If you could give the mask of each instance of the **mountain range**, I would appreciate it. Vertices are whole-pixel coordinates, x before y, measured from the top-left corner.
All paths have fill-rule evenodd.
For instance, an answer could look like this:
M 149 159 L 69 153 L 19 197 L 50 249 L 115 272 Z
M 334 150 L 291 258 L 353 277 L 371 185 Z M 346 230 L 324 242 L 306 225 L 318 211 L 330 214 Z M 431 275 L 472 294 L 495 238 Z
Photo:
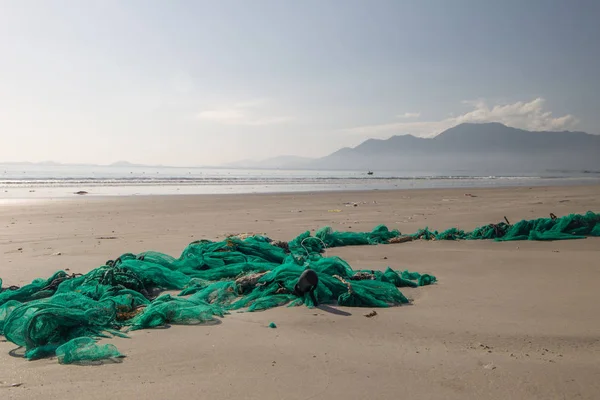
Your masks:
M 387 139 L 369 139 L 355 147 L 347 147 L 321 158 L 310 158 L 294 156 L 279 156 L 260 161 L 246 160 L 220 166 L 228 168 L 264 169 L 286 169 L 383 171 L 387 170 L 423 172 L 464 171 L 495 174 L 504 173 L 518 173 L 553 170 L 584 171 L 600 171 L 600 136 L 583 132 L 561 131 L 530 131 L 509 127 L 499 123 L 463 123 L 447 130 L 432 138 L 422 138 L 411 135 L 403 135 L 393 136 Z M 150 167 L 146 165 L 133 164 L 123 160 L 107 166 L 111 167 Z M 24 165 L 58 166 L 63 164 L 47 161 L 40 163 L 17 163 Z M 85 163 L 71 166 L 93 166 Z M 151 167 L 162 167 L 158 164 Z
M 552 170 L 600 170 L 600 135 L 594 135 L 583 132 L 561 131 L 530 131 L 509 127 L 499 123 L 463 123 L 447 130 L 432 138 L 422 138 L 411 135 L 392 136 L 388 139 L 369 139 L 354 148 L 343 148 L 325 157 L 313 159 L 294 157 L 278 157 L 258 162 L 245 162 L 245 167 L 258 168 L 306 169 L 337 170 L 400 170 L 415 171 L 470 170 L 514 172 L 521 171 Z M 241 166 L 232 163 L 231 167 Z

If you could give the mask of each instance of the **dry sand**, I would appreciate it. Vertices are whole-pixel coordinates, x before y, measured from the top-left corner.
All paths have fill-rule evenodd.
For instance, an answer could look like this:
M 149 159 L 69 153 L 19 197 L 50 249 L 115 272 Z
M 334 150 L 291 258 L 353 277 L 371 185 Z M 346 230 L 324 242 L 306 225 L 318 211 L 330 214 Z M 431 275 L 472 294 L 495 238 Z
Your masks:
M 163 399 L 167 398 L 256 399 L 541 399 L 600 399 L 600 289 L 600 238 L 557 242 L 416 242 L 393 245 L 333 249 L 328 253 L 342 256 L 356 268 L 384 268 L 388 266 L 435 274 L 440 284 L 403 291 L 415 305 L 377 310 L 377 317 L 364 318 L 371 309 L 324 307 L 318 309 L 282 308 L 256 313 L 234 313 L 215 326 L 183 326 L 134 332 L 129 339 L 110 339 L 127 356 L 122 363 L 90 367 L 59 365 L 56 360 L 28 361 L 8 355 L 15 345 L 0 342 L 0 399 Z M 275 239 L 289 239 L 304 230 L 330 225 L 339 230 L 364 231 L 381 222 L 409 233 L 423 226 L 440 229 L 455 226 L 466 229 L 507 218 L 511 220 L 600 210 L 600 186 L 576 187 L 467 190 L 478 197 L 465 197 L 465 190 L 438 190 L 270 195 L 109 198 L 80 197 L 70 200 L 0 206 L 0 273 L 5 285 L 22 285 L 37 277 L 46 277 L 58 269 L 69 268 L 71 272 L 85 272 L 125 253 L 155 250 L 178 255 L 190 241 L 203 238 L 218 239 L 227 234 L 248 232 L 265 233 Z M 279 328 L 266 328 L 272 320 Z

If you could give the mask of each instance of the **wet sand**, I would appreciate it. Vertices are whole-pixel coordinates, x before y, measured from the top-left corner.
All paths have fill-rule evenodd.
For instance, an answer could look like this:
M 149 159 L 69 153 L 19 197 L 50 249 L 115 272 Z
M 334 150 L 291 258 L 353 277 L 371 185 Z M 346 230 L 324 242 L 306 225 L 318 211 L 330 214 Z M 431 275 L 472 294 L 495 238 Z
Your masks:
M 130 339 L 109 339 L 127 356 L 122 363 L 90 367 L 59 365 L 55 359 L 30 362 L 8 355 L 15 345 L 0 341 L 0 394 L 1 398 L 30 399 L 182 398 L 309 399 L 407 398 L 416 399 L 600 399 L 600 321 L 598 315 L 600 271 L 600 239 L 553 242 L 417 242 L 389 245 L 339 248 L 328 251 L 347 260 L 354 268 L 407 269 L 437 275 L 439 284 L 401 291 L 415 302 L 409 306 L 377 310 L 377 317 L 365 318 L 372 309 L 321 307 L 317 309 L 283 307 L 258 313 L 232 313 L 215 326 L 183 326 L 133 332 Z M 600 186 L 540 188 L 421 190 L 286 194 L 75 198 L 68 200 L 10 203 L 0 205 L 0 276 L 6 285 L 21 285 L 61 269 L 84 273 L 123 253 L 156 250 L 177 256 L 189 242 L 199 239 L 220 239 L 234 233 L 264 233 L 274 239 L 289 240 L 303 231 L 330 225 L 337 230 L 366 231 L 381 223 L 408 233 L 426 226 L 440 230 L 455 226 L 466 229 L 508 218 L 512 223 L 521 219 L 600 210 Z M 271 321 L 277 323 L 277 329 L 266 328 Z

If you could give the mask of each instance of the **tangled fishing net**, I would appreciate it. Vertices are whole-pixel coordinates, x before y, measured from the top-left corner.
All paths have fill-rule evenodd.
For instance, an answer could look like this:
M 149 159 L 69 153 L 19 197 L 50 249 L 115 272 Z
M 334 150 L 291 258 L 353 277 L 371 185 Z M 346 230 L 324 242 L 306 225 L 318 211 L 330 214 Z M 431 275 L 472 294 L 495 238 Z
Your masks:
M 500 222 L 479 227 L 470 232 L 452 228 L 441 232 L 429 230 L 427 227 L 409 236 L 416 239 L 437 240 L 475 240 L 492 239 L 496 241 L 515 241 L 522 240 L 549 241 L 575 239 L 582 239 L 589 236 L 600 237 L 600 214 L 589 211 L 584 214 L 572 214 L 559 218 L 552 214 L 547 218 L 540 218 L 532 220 L 523 220 L 511 225 L 505 216 L 505 222 Z
M 319 282 L 314 293 L 319 303 L 331 303 L 351 307 L 387 307 L 408 303 L 407 299 L 397 288 L 425 286 L 437 282 L 433 275 L 389 269 L 384 271 L 354 270 L 340 257 L 324 257 L 324 250 L 331 247 L 394 243 L 417 239 L 435 240 L 482 239 L 509 240 L 556 240 L 600 236 L 600 215 L 589 212 L 584 215 L 573 215 L 518 222 L 515 226 L 508 223 L 492 224 L 467 232 L 453 228 L 440 233 L 424 229 L 409 236 L 381 225 L 367 233 L 336 232 L 327 227 L 316 232 L 314 236 L 306 232 L 289 242 L 275 242 L 265 236 L 231 237 L 219 242 L 204 240 L 190 243 L 178 259 L 155 251 L 136 254 L 127 253 L 84 275 L 69 274 L 60 270 L 48 279 L 38 279 L 25 286 L 0 289 L 0 334 L 13 343 L 25 348 L 25 357 L 31 360 L 55 355 L 64 364 L 103 360 L 122 356 L 114 345 L 99 344 L 98 340 L 113 336 L 127 337 L 125 332 L 174 324 L 201 324 L 210 323 L 234 310 L 258 311 L 280 306 L 314 306 L 311 297 L 294 294 L 294 287 L 303 271 L 309 267 L 317 273 Z M 177 294 L 159 293 L 174 290 Z

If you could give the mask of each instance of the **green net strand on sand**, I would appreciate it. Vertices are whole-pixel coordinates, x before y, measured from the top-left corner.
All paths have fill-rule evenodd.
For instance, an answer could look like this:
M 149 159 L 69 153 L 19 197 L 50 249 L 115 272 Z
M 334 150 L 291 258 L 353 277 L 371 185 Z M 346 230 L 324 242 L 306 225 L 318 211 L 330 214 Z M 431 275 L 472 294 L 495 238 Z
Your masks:
M 502 237 L 496 239 L 501 241 L 516 240 L 555 240 L 582 239 L 588 236 L 600 236 L 600 215 L 592 212 L 588 212 L 582 215 L 573 214 L 560 218 L 542 218 L 535 220 L 523 220 L 508 228 L 506 234 Z
M 59 345 L 76 337 L 84 336 L 101 337 L 104 330 L 115 327 L 116 309 L 113 301 L 98 302 L 87 297 L 76 293 L 57 295 L 47 300 L 39 300 L 21 304 L 13 309 L 4 321 L 3 334 L 11 342 L 24 347 L 28 351 L 43 345 Z
M 30 360 L 57 355 L 61 363 L 91 362 L 121 356 L 113 345 L 98 345 L 97 339 L 115 336 L 128 337 L 124 332 L 160 327 L 171 324 L 211 324 L 235 310 L 253 312 L 286 305 L 314 307 L 311 296 L 294 294 L 294 288 L 301 274 L 308 268 L 316 272 L 319 282 L 314 291 L 315 298 L 320 303 L 354 307 L 387 307 L 405 304 L 409 301 L 398 289 L 405 287 L 417 288 L 435 283 L 437 279 L 432 275 L 388 268 L 384 271 L 363 269 L 355 270 L 341 258 L 322 254 L 330 247 L 400 243 L 410 240 L 558 240 L 600 236 L 600 214 L 589 213 L 521 221 L 511 226 L 508 221 L 479 227 L 470 232 L 452 228 L 441 232 L 423 229 L 408 236 L 379 224 L 370 232 L 337 232 L 328 227 L 318 230 L 313 237 L 308 230 L 289 242 L 276 242 L 264 236 L 232 237 L 216 242 L 205 240 L 194 242 L 186 247 L 178 259 L 158 252 L 126 253 L 83 275 L 72 275 L 60 270 L 47 279 L 38 279 L 22 287 L 0 288 L 0 333 L 8 340 L 25 348 L 25 357 Z M 176 291 L 176 294 L 160 294 L 167 290 Z
M 347 246 L 370 245 L 387 243 L 392 238 L 398 237 L 402 234 L 397 230 L 390 231 L 385 225 L 378 225 L 370 232 L 343 232 L 335 231 L 330 227 L 323 227 L 316 232 L 313 238 L 308 230 L 289 242 L 289 249 L 293 254 L 304 255 L 315 253 L 321 253 L 324 249 L 329 248 Z
M 101 345 L 97 343 L 95 339 L 87 337 L 78 337 L 56 348 L 55 353 L 60 364 L 66 364 L 92 362 L 108 359 L 124 357 L 113 344 L 105 344 Z
M 22 303 L 18 301 L 14 300 L 8 300 L 7 302 L 0 306 L 0 335 L 4 335 L 4 329 L 5 321 L 15 308 L 19 307 Z
M 148 306 L 142 312 L 138 314 L 128 323 L 130 330 L 135 330 L 153 328 L 170 324 L 179 324 L 190 325 L 206 323 L 214 320 L 214 315 L 224 316 L 224 311 L 203 302 L 198 302 L 187 299 L 173 297 L 167 294 L 159 297 Z
M 531 220 L 522 220 L 512 225 L 507 222 L 500 222 L 479 227 L 469 232 L 454 227 L 441 232 L 427 228 L 427 227 L 407 236 L 413 239 L 432 240 L 484 240 L 507 241 L 529 240 L 536 241 L 547 241 L 577 239 L 583 239 L 587 237 L 600 237 L 600 214 L 589 211 L 584 214 L 572 214 L 558 218 L 552 215 L 548 218 L 542 218 Z
M 0 305 L 1 305 L 10 300 L 14 300 L 24 302 L 50 297 L 54 294 L 59 284 L 61 283 L 69 277 L 67 273 L 63 271 L 57 271 L 54 275 L 47 279 L 36 279 L 31 283 L 15 290 L 3 290 L 0 294 Z

